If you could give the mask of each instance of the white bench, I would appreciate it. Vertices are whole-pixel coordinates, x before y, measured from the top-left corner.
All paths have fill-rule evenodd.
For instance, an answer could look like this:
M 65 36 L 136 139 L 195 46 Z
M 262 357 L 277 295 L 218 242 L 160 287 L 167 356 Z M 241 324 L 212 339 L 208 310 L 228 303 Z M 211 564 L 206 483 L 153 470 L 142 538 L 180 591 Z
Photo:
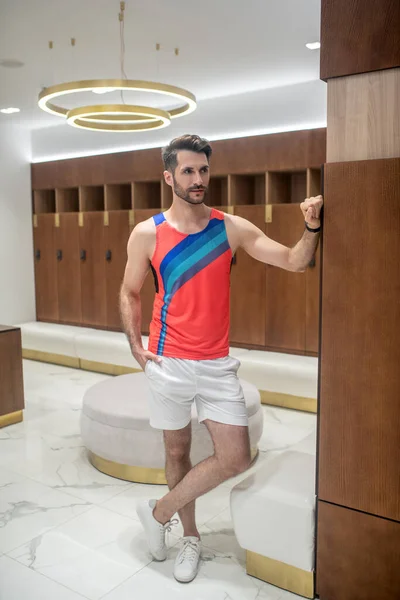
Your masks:
M 151 427 L 149 421 L 148 396 L 150 392 L 148 386 L 147 379 L 144 373 L 135 373 L 107 379 L 96 384 L 89 389 L 84 395 L 81 417 L 81 433 L 83 441 L 89 453 L 89 458 L 93 465 L 101 471 L 115 477 L 141 483 L 165 484 L 165 454 L 162 431 Z M 243 387 L 249 421 L 249 434 L 253 460 L 257 454 L 257 447 L 263 431 L 263 413 L 257 388 L 251 384 L 242 380 Z M 193 405 L 192 412 L 192 436 L 191 459 L 193 466 L 213 454 L 213 443 L 205 425 L 198 423 L 196 409 Z
M 99 330 L 89 328 L 39 322 L 17 324 L 21 329 L 23 353 L 24 358 L 43 361 L 115 375 L 141 371 L 140 366 L 132 356 L 126 336 L 122 333 Z M 255 385 L 260 391 L 262 403 L 312 412 L 316 412 L 317 399 L 318 358 L 263 351 L 257 351 L 231 347 L 230 354 L 241 361 L 239 376 Z M 143 344 L 147 348 L 148 338 L 143 336 Z
M 303 451 L 294 450 L 286 451 L 266 462 L 256 471 L 233 488 L 231 492 L 231 511 L 234 529 L 238 542 L 246 551 L 246 571 L 250 575 L 292 592 L 308 598 L 314 598 L 315 510 L 315 475 L 316 465 L 315 452 L 308 451 L 307 444 L 302 443 Z

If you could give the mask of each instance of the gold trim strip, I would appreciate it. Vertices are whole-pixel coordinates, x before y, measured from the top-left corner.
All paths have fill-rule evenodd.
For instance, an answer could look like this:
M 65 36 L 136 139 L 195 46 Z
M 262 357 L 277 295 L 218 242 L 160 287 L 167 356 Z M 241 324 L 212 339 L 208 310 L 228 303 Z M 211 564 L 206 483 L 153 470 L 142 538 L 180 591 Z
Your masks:
M 108 211 L 104 211 L 104 226 L 109 226 L 109 213 Z
M 23 348 L 22 351 L 22 357 L 25 359 L 33 360 L 55 364 L 56 364 L 73 368 L 79 368 L 79 358 L 62 355 Z
M 19 410 L 14 412 L 3 415 L 0 416 L 0 428 L 1 428 L 15 424 L 20 422 L 23 421 L 23 410 Z
M 272 223 L 272 205 L 268 204 L 265 207 L 265 223 Z
M 79 212 L 79 227 L 83 227 L 84 225 L 84 217 L 83 212 Z
M 81 369 L 115 376 L 120 375 L 140 372 L 143 370 L 117 365 L 87 360 L 83 359 L 79 359 Z
M 230 206 L 230 204 L 227 208 L 227 210 L 228 214 L 233 215 L 234 215 L 234 206 Z
M 246 570 L 248 575 L 255 577 L 278 587 L 307 598 L 314 599 L 314 573 L 300 569 L 291 565 L 263 556 L 247 550 L 246 553 Z
M 33 227 L 36 228 L 38 227 L 38 219 L 36 214 L 34 215 L 33 216 Z
M 259 390 L 261 398 L 261 403 L 263 404 L 282 407 L 313 413 L 317 413 L 317 399 L 302 397 L 281 393 L 263 390 Z
M 60 227 L 60 217 L 59 213 L 55 213 L 55 227 L 58 228 Z
M 89 450 L 88 451 L 88 457 L 92 465 L 101 472 L 113 477 L 120 479 L 137 483 L 153 484 L 162 485 L 166 485 L 167 483 L 164 469 L 160 469 L 154 468 L 133 466 L 115 462 L 101 457 Z M 252 464 L 258 455 L 258 448 L 252 448 L 251 450 Z
M 88 457 L 92 465 L 101 472 L 116 478 L 137 483 L 153 484 L 162 485 L 166 485 L 167 483 L 164 469 L 132 466 L 118 463 L 103 458 L 88 450 Z
M 131 210 L 129 212 L 129 225 L 133 227 L 135 223 L 134 218 L 134 212 L 135 211 Z

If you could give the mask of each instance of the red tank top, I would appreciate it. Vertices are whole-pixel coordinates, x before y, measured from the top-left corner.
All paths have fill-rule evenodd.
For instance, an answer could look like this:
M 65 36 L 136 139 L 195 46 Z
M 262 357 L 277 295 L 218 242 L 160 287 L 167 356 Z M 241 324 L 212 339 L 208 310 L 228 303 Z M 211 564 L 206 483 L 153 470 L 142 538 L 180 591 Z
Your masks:
M 206 228 L 196 234 L 184 234 L 172 227 L 161 213 L 153 217 L 156 225 L 156 246 L 151 262 L 156 288 L 156 292 L 150 329 L 149 350 L 157 355 L 194 360 L 205 360 L 226 357 L 229 353 L 230 291 L 230 275 L 232 260 L 232 252 L 228 241 L 223 212 L 212 209 L 209 222 Z

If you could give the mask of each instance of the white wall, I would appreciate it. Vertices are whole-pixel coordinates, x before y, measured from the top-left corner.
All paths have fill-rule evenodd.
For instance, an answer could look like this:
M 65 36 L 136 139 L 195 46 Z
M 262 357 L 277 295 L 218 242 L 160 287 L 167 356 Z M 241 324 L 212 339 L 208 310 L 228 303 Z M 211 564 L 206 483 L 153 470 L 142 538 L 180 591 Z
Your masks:
M 31 141 L 30 132 L 17 126 L 5 125 L 1 124 L 0 129 L 0 324 L 11 325 L 35 319 L 34 273 L 31 198 L 31 179 L 30 175 Z

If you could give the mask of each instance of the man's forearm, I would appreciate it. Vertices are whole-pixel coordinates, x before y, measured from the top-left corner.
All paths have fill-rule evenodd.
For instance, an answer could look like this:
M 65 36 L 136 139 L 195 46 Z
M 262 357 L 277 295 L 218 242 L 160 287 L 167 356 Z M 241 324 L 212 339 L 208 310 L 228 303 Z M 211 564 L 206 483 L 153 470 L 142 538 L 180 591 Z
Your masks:
M 306 228 L 303 235 L 303 236 L 296 246 L 290 250 L 289 260 L 295 271 L 305 272 L 314 255 L 318 244 L 320 234 L 309 232 Z
M 141 331 L 141 300 L 139 294 L 128 293 L 122 289 L 120 295 L 120 311 L 123 327 L 128 339 L 131 349 L 133 355 L 143 350 Z

